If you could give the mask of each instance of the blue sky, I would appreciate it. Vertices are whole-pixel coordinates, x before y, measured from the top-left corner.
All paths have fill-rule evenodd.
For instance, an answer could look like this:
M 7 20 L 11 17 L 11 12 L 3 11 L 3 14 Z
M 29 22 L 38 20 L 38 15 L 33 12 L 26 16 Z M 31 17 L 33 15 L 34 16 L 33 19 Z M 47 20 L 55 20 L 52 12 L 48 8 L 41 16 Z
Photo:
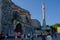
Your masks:
M 27 10 L 31 13 L 31 17 L 32 19 L 36 19 L 40 21 L 41 25 L 42 23 L 42 9 L 41 11 L 42 7 L 41 9 L 42 1 L 43 0 L 12 0 L 15 4 Z M 60 23 L 60 0 L 44 0 L 45 2 L 45 11 L 46 19 L 46 23 L 47 25 L 51 25 L 56 23 Z

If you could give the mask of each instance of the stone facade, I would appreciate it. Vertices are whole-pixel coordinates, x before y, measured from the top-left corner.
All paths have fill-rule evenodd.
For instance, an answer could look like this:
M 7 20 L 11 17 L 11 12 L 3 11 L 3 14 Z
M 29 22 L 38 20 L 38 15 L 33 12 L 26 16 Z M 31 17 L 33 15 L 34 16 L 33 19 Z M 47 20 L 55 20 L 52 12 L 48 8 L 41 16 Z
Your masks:
M 16 5 L 10 0 L 0 0 L 0 34 L 3 33 L 1 34 L 6 35 L 7 34 L 11 36 L 12 35 L 16 32 L 14 31 L 16 27 L 16 25 L 20 23 L 22 26 L 22 30 L 24 34 L 31 33 L 32 33 L 35 27 L 36 25 L 36 27 L 40 27 L 41 26 L 39 21 L 38 23 L 38 20 L 36 21 L 32 20 L 34 21 L 32 21 L 30 12 L 29 11 L 22 8 Z M 35 25 L 35 26 L 34 27 L 34 25 Z M 28 29 L 27 30 L 27 28 L 28 28 Z

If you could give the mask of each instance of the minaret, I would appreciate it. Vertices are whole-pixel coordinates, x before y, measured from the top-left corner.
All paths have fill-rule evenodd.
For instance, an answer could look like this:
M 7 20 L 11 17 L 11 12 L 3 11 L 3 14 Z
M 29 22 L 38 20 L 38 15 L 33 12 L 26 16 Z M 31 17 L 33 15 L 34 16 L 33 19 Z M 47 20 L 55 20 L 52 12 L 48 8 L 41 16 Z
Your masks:
M 45 16 L 45 7 L 44 0 L 42 0 L 42 13 L 43 21 L 43 25 L 42 25 L 44 29 L 46 27 L 46 23 Z

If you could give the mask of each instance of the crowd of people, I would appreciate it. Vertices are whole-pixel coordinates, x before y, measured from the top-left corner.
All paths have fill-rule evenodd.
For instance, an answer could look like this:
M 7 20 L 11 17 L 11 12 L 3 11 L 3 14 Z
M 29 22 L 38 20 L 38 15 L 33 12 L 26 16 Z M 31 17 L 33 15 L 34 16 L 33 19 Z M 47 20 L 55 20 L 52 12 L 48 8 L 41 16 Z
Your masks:
M 43 35 L 42 36 L 42 40 L 53 40 L 52 37 L 52 36 L 49 32 L 46 36 L 45 34 Z

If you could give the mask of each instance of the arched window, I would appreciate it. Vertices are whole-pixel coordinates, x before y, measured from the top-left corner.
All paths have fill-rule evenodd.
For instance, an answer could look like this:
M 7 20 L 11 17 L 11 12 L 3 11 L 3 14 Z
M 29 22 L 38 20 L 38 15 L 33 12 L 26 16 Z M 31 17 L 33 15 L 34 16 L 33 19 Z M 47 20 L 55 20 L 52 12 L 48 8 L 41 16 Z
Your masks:
M 18 12 L 16 11 L 14 11 L 13 14 L 14 19 L 18 18 L 17 17 Z

